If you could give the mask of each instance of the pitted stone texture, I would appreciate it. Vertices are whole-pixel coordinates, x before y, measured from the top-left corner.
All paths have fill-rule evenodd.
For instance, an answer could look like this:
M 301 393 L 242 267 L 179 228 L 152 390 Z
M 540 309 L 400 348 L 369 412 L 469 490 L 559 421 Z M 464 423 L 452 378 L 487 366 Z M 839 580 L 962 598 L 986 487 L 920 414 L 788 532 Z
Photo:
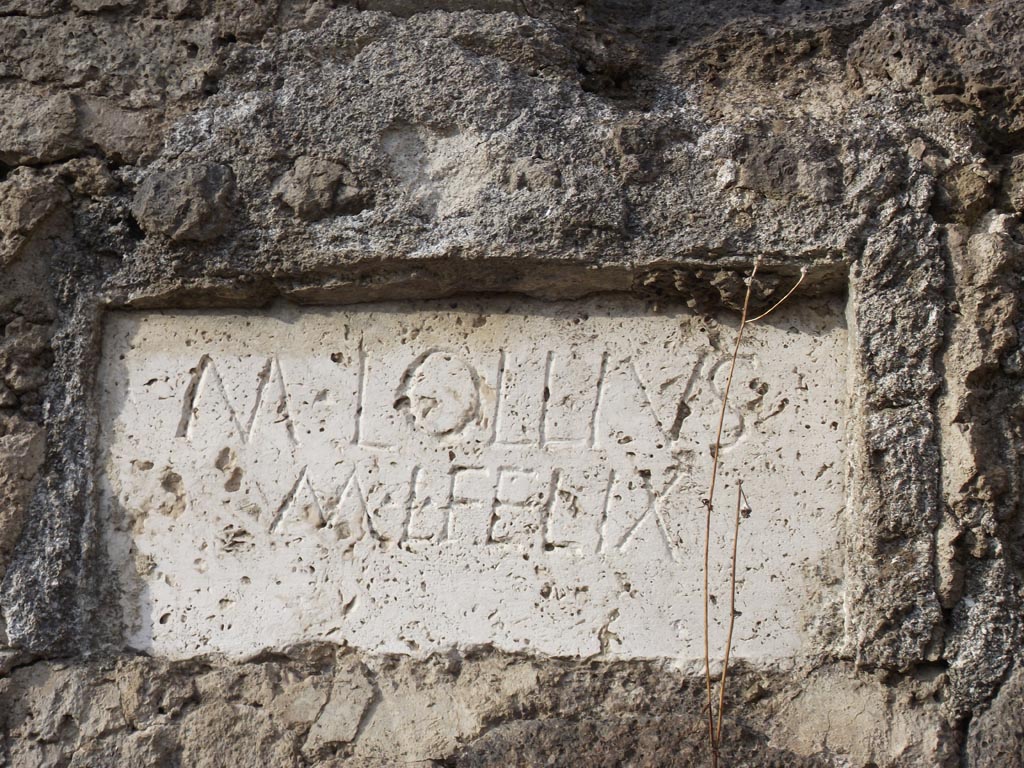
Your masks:
M 1024 675 L 1019 667 L 1010 674 L 988 709 L 973 720 L 969 730 L 966 753 L 968 757 L 964 764 L 970 768 L 1021 768 L 1024 764 L 1024 716 L 1021 711 L 1021 702 L 1024 697 Z
M 506 300 L 367 305 L 349 309 L 222 313 L 111 313 L 101 369 L 104 506 L 109 550 L 121 574 L 129 646 L 172 658 L 217 651 L 239 656 L 304 640 L 342 641 L 374 651 L 418 654 L 476 643 L 562 656 L 699 657 L 703 515 L 714 429 L 735 329 L 676 309 L 657 314 L 634 300 L 605 299 L 570 304 Z M 737 478 L 742 478 L 755 511 L 743 525 L 738 608 L 760 606 L 737 624 L 737 654 L 760 660 L 807 652 L 813 627 L 837 620 L 838 542 L 842 510 L 846 335 L 839 306 L 820 303 L 749 327 L 725 424 L 722 472 L 716 504 L 712 590 L 720 607 L 728 600 L 726 571 Z M 712 630 L 715 643 L 724 640 L 724 614 Z
M 0 715 L 10 767 L 230 766 L 238 768 L 389 768 L 394 766 L 480 768 L 545 765 L 629 766 L 654 768 L 710 765 L 703 730 L 704 676 L 688 677 L 667 661 L 542 659 L 487 650 L 425 658 L 361 655 L 346 649 L 302 645 L 243 665 L 214 659 L 172 662 L 141 656 L 27 664 L 0 678 Z M 891 696 L 881 681 L 856 678 L 848 666 L 827 666 L 807 675 L 807 693 L 787 688 L 786 675 L 739 665 L 733 669 L 729 709 L 738 715 L 726 723 L 721 764 L 734 768 L 836 768 L 852 766 L 955 766 L 921 744 L 941 737 L 933 706 L 908 707 Z M 928 703 L 931 686 L 915 684 L 910 690 Z M 789 691 L 782 697 L 763 696 L 766 689 Z

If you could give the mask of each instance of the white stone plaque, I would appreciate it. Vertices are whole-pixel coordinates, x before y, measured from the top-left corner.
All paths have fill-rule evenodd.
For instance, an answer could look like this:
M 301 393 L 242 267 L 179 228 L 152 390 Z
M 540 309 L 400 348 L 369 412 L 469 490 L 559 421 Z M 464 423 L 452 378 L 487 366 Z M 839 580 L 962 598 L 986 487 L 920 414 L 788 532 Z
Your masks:
M 129 646 L 168 658 L 218 652 L 237 657 L 302 641 L 343 642 L 372 651 L 420 654 L 482 644 L 545 655 L 702 658 L 701 600 L 704 512 L 714 432 L 736 326 L 623 298 L 560 303 L 499 299 L 371 304 L 342 308 L 108 313 L 100 373 L 101 501 L 107 547 L 121 583 Z M 727 571 L 737 479 L 741 477 L 754 510 L 741 529 L 736 656 L 762 660 L 794 656 L 807 647 L 808 627 L 834 604 L 841 582 L 846 334 L 841 304 L 819 303 L 791 307 L 747 329 L 727 414 L 712 545 L 713 642 L 721 644 L 728 607 Z

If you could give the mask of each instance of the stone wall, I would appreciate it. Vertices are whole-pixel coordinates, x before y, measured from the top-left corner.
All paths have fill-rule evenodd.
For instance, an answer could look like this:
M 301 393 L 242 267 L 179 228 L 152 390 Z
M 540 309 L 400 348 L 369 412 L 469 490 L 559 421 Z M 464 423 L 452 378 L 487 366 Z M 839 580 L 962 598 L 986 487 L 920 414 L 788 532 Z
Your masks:
M 307 766 L 708 765 L 698 581 L 701 495 L 659 506 L 678 478 L 705 477 L 719 373 L 685 357 L 700 349 L 728 356 L 749 270 L 760 260 L 752 311 L 762 312 L 807 274 L 785 310 L 754 329 L 747 355 L 766 375 L 740 378 L 736 411 L 752 425 L 749 482 L 774 500 L 753 511 L 745 563 L 763 568 L 741 584 L 740 640 L 728 687 L 722 762 L 728 766 L 1024 766 L 1022 629 L 1024 396 L 1020 276 L 1024 249 L 1024 7 L 1018 0 L 714 0 L 704 1 L 401 0 L 238 2 L 227 0 L 0 0 L 0 766 Z M 442 611 L 412 634 L 381 603 L 335 636 L 323 618 L 357 616 L 367 605 L 323 598 L 310 614 L 301 578 L 280 599 L 310 626 L 281 628 L 279 613 L 212 600 L 199 623 L 175 613 L 200 604 L 170 571 L 161 597 L 137 546 L 159 562 L 196 510 L 187 499 L 248 492 L 245 444 L 266 402 L 288 430 L 298 422 L 281 408 L 321 352 L 348 360 L 351 349 L 318 349 L 311 331 L 272 348 L 243 326 L 246 317 L 310 328 L 321 315 L 337 336 L 348 317 L 369 311 L 368 329 L 399 327 L 378 348 L 431 325 L 401 320 L 410 310 L 465 314 L 471 371 L 423 356 L 395 370 L 394 419 L 437 438 L 487 429 L 480 392 L 503 392 L 476 319 L 509 312 L 525 320 L 506 327 L 547 383 L 556 350 L 581 350 L 579 391 L 541 388 L 566 414 L 553 433 L 543 404 L 534 459 L 576 435 L 572 413 L 587 415 L 581 446 L 628 438 L 599 462 L 588 453 L 535 471 L 644 470 L 615 547 L 646 529 L 665 558 L 630 556 L 679 592 L 648 603 L 605 575 L 607 540 L 548 533 L 563 487 L 553 480 L 535 529 L 515 529 L 527 499 L 501 480 L 537 467 L 494 458 L 494 514 L 473 545 L 498 544 L 506 567 L 491 598 L 506 625 L 459 624 Z M 411 518 L 386 535 L 364 486 L 356 519 L 323 513 L 348 502 L 319 487 L 317 464 L 279 453 L 267 459 L 285 487 L 259 536 L 275 531 L 292 508 L 369 563 L 357 540 L 410 553 Z M 171 349 L 153 381 L 168 384 L 173 411 L 221 381 L 224 407 L 193 412 L 238 433 L 187 474 L 165 461 L 149 481 L 130 474 L 192 435 L 188 409 L 168 437 L 159 393 L 146 402 L 138 374 Z M 769 528 L 793 488 L 807 541 L 787 587 L 758 589 L 790 568 Z M 536 534 L 541 566 L 567 554 L 545 548 L 587 549 L 588 565 L 550 576 L 507 564 L 511 537 Z M 470 410 L 448 410 L 433 386 L 450 374 L 452 388 L 473 381 Z M 184 626 L 178 634 L 140 630 L 139 604 L 152 605 Z M 575 636 L 567 609 L 592 598 L 559 589 L 572 578 L 599 593 Z M 583 402 L 616 391 L 627 419 L 601 422 Z M 766 420 L 802 406 L 822 432 L 795 438 L 804 423 Z M 310 345 L 297 380 L 276 355 Z M 679 361 L 700 386 L 651 377 Z M 188 363 L 187 340 L 228 345 Z M 623 446 L 634 441 L 662 463 L 640 466 Z M 254 371 L 216 357 L 253 348 Z M 265 578 L 295 563 L 267 553 Z M 819 393 L 844 390 L 831 419 Z M 440 604 L 407 596 L 410 616 Z M 234 530 L 226 541 L 237 553 L 251 541 Z M 619 331 L 597 330 L 603 316 L 621 319 Z M 225 627 L 240 615 L 243 643 Z M 415 392 L 424 365 L 439 369 Z

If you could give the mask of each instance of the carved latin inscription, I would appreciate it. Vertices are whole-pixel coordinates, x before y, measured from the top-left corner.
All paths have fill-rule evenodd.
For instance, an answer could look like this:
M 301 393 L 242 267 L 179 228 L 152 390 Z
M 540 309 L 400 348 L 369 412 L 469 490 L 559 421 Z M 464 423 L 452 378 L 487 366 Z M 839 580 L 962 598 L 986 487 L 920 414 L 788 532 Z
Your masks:
M 733 328 L 680 311 L 656 313 L 634 300 L 607 300 L 554 304 L 519 299 L 370 305 L 342 309 L 247 312 L 110 313 L 102 367 L 103 505 L 107 545 L 121 578 L 129 645 L 173 658 L 214 651 L 239 656 L 304 640 L 327 639 L 385 652 L 417 653 L 484 643 L 547 654 L 698 657 L 702 505 Z M 838 522 L 841 514 L 845 336 L 839 307 L 817 304 L 753 327 L 739 363 L 724 439 L 723 500 L 740 476 L 756 508 L 744 527 L 739 602 L 753 607 L 737 625 L 739 656 L 766 658 L 799 654 L 810 626 L 836 608 Z M 731 513 L 722 501 L 713 546 L 725 554 Z M 725 557 L 715 557 L 714 584 L 724 590 Z

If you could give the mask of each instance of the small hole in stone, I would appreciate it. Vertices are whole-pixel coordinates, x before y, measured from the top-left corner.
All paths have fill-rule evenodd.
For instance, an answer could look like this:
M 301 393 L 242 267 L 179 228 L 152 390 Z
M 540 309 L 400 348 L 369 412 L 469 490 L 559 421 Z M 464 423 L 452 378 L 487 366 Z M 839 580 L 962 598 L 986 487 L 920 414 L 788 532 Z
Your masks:
M 140 241 L 145 238 L 145 234 L 135 217 L 130 212 L 124 217 L 124 222 L 129 238 L 135 241 Z
M 219 83 L 216 77 L 209 74 L 203 76 L 201 89 L 202 93 L 205 97 L 213 96 L 219 92 Z

